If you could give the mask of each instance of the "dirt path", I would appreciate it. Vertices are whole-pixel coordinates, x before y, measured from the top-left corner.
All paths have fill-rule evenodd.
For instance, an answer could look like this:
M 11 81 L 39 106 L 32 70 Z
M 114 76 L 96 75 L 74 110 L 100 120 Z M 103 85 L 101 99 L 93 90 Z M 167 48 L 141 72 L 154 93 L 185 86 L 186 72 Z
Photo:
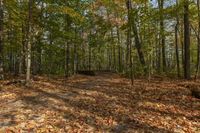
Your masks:
M 55 133 L 74 132 L 117 132 L 121 133 L 126 132 L 148 132 L 163 133 L 167 132 L 188 133 L 200 133 L 200 100 L 191 97 L 190 93 L 186 87 L 188 84 L 195 84 L 192 82 L 178 81 L 160 81 L 154 80 L 149 83 L 145 80 L 135 80 L 134 87 L 131 87 L 129 81 L 115 74 L 109 73 L 104 73 L 94 77 L 84 76 L 77 75 L 71 78 L 66 82 L 64 79 L 50 79 L 42 77 L 36 77 L 32 87 L 27 88 L 19 84 L 7 85 L 3 85 L 0 89 L 0 132 L 12 131 L 17 132 L 51 132 Z M 200 86 L 200 82 L 194 83 Z M 7 81 L 0 84 L 5 84 Z

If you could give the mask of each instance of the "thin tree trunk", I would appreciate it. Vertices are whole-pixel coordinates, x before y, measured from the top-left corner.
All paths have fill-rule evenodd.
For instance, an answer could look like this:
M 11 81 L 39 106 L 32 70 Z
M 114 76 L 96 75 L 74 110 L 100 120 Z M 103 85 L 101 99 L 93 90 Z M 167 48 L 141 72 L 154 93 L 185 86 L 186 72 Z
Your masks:
M 115 48 L 116 50 L 115 45 L 114 43 L 113 50 L 113 56 L 114 60 L 113 67 L 114 71 L 116 71 L 116 52 Z
M 189 18 L 189 2 L 188 0 L 184 0 L 184 53 L 185 57 L 184 68 L 184 75 L 185 79 L 190 79 L 190 33 Z
M 110 48 L 108 46 L 107 50 L 107 54 L 108 64 L 107 68 L 110 72 L 111 68 L 111 66 L 110 68 L 111 64 L 110 51 L 109 53 Z
M 164 4 L 164 0 L 158 0 L 158 2 L 160 13 L 160 29 L 161 39 L 162 53 L 162 58 L 163 72 L 167 71 L 166 70 L 166 62 L 165 47 L 165 40 L 164 25 L 164 18 L 163 13 L 164 15 L 163 10 Z
M 39 56 L 38 59 L 37 66 L 38 68 L 37 67 L 37 72 L 38 74 L 42 74 L 43 67 L 42 62 L 43 55 L 42 54 L 43 49 L 42 44 L 42 33 L 41 31 L 38 37 L 38 45 L 39 43 L 37 51 Z M 41 5 L 40 20 L 42 22 L 42 26 L 46 25 L 45 24 L 45 22 L 43 18 L 44 16 L 44 8 L 45 10 L 44 6 L 44 2 L 42 2 Z
M 65 77 L 68 78 L 69 76 L 69 45 L 66 41 L 66 52 L 65 50 L 66 55 L 65 58 L 66 56 L 65 69 Z
M 129 39 L 130 53 L 129 52 L 130 58 L 129 56 L 130 62 L 130 73 L 131 79 L 131 83 L 133 86 L 133 67 L 132 54 L 132 48 L 131 37 L 131 33 L 128 34 L 128 35 L 130 39 Z M 131 25 L 130 27 L 130 31 L 128 32 L 131 32 Z
M 181 50 L 182 64 L 183 69 L 184 67 L 184 61 L 185 63 L 184 59 L 185 61 L 184 52 L 184 37 L 183 33 L 184 35 L 183 28 L 184 28 L 182 23 L 181 25 L 180 23 L 180 33 L 179 31 L 181 45 Z
M 0 79 L 1 81 L 4 77 L 3 70 L 3 0 L 0 0 Z
M 74 44 L 74 58 L 73 56 L 74 60 L 73 62 L 74 62 L 73 66 L 74 70 L 73 73 L 76 74 L 77 72 L 77 46 L 78 45 Z
M 158 71 L 160 74 L 162 70 L 161 69 L 161 43 L 160 36 L 159 34 L 158 47 Z
M 196 76 L 194 77 L 198 78 L 200 67 L 200 0 L 197 0 L 198 15 L 198 35 L 197 40 L 198 46 L 198 50 L 197 53 L 198 51 L 197 56 L 197 65 Z
M 149 83 L 151 79 L 151 75 L 152 63 L 152 55 L 150 53 L 149 58 L 149 63 L 148 70 L 149 68 L 148 72 L 149 70 L 148 75 L 148 79 Z
M 8 49 L 9 61 L 9 72 L 13 73 L 13 47 L 9 47 Z M 12 46 L 13 40 L 12 35 L 13 31 L 12 30 L 12 26 L 11 26 L 8 31 L 7 37 L 8 39 L 9 45 Z
M 89 44 L 89 71 L 91 71 L 91 46 Z
M 78 54 L 79 49 L 78 48 L 76 44 L 76 74 L 78 70 L 79 72 L 79 64 L 80 66 L 79 61 L 79 52 Z
M 129 47 L 129 60 L 130 64 L 129 68 L 130 72 L 131 83 L 133 86 L 133 76 L 132 61 L 132 52 L 131 37 L 131 9 L 132 5 L 131 4 L 131 0 L 127 0 L 127 4 L 128 14 L 128 25 L 127 40 L 127 44 Z
M 175 42 L 176 56 L 177 72 L 177 76 L 180 77 L 180 67 L 179 54 L 178 40 L 178 30 L 179 22 L 178 11 L 176 11 L 177 15 L 176 13 L 176 19 L 177 23 L 175 27 Z M 179 0 L 176 0 L 176 4 L 177 8 L 179 3 L 178 2 L 178 1 Z
M 98 69 L 100 72 L 101 68 L 101 60 L 99 58 L 98 63 Z M 99 46 L 98 49 L 98 54 L 101 55 L 101 50 Z
M 110 53 L 111 63 L 111 70 L 115 70 L 114 68 L 115 66 L 114 67 L 115 63 L 115 61 L 114 57 L 115 59 L 114 54 L 114 45 L 113 47 L 114 41 L 113 30 L 112 26 L 110 31 L 111 41 L 111 49 Z
M 135 38 L 135 44 L 139 57 L 140 62 L 143 66 L 144 68 L 146 65 L 146 64 L 143 51 L 142 50 L 141 41 L 140 41 L 138 33 L 136 23 L 135 25 L 135 21 L 136 20 L 132 19 L 133 20 L 132 24 L 133 23 L 132 25 L 133 31 Z M 145 71 L 146 73 L 146 69 L 144 69 Z
M 113 57 L 113 61 L 112 68 L 115 72 L 116 70 L 116 59 L 115 46 L 114 41 L 113 28 L 111 28 L 111 37 L 112 39 L 111 38 L 112 42 L 111 46 L 112 44 L 111 48 L 112 46 L 112 50 L 111 53 L 113 54 L 111 54 Z
M 27 66 L 26 70 L 27 68 L 26 73 L 26 84 L 28 85 L 30 83 L 31 69 L 31 38 L 32 38 L 31 34 L 32 26 L 31 28 L 32 13 L 32 8 L 33 0 L 29 0 L 29 13 L 28 24 L 27 33 L 27 37 L 28 41 L 27 42 Z
M 129 69 L 129 66 L 130 62 L 129 58 L 130 56 L 129 55 L 130 51 L 129 53 L 130 48 L 129 50 L 130 46 L 129 48 L 129 34 L 130 34 L 128 30 L 127 31 L 127 39 L 126 52 L 126 60 L 125 58 L 126 62 L 126 70 L 130 70 Z M 127 72 L 128 71 L 126 71 L 126 72 Z
M 23 68 L 25 68 L 23 66 L 24 62 L 23 64 L 24 60 L 24 50 L 25 40 L 24 33 L 25 35 L 24 30 L 24 26 L 22 23 L 22 28 L 21 26 L 22 30 L 21 33 L 22 31 L 22 35 L 21 46 L 20 51 L 19 64 L 19 74 L 20 76 L 23 72 Z
M 38 64 L 37 62 L 38 66 L 37 64 L 38 69 L 37 67 L 37 72 L 38 74 L 42 74 L 42 66 L 43 68 L 42 63 L 42 50 L 43 52 L 41 44 L 42 43 L 41 40 L 41 36 L 39 36 L 38 41 L 39 45 L 37 51 L 39 56 L 38 59 Z
M 140 40 L 137 27 L 136 22 L 136 17 L 134 13 L 133 14 L 133 10 L 131 6 L 130 7 L 129 11 L 130 10 L 129 12 L 130 16 L 129 20 L 130 18 L 129 22 L 130 21 L 132 32 L 133 30 L 135 40 L 135 44 L 139 58 L 140 62 L 142 65 L 144 69 L 145 74 L 147 72 L 145 59 L 144 57 L 144 53 L 143 53 L 141 40 Z M 131 4 L 131 1 L 130 2 Z
M 176 53 L 176 57 L 177 71 L 177 76 L 180 77 L 180 67 L 179 54 L 178 41 L 178 20 L 177 23 L 175 27 L 175 45 Z
M 118 70 L 120 73 L 122 68 L 121 65 L 121 52 L 120 39 L 120 34 L 119 27 L 117 27 L 117 31 L 118 43 Z

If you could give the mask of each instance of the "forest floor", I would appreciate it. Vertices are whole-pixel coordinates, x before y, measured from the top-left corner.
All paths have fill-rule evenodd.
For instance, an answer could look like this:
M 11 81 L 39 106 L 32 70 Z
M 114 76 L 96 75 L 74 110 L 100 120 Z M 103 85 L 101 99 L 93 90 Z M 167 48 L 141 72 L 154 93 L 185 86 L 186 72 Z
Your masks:
M 91 133 L 95 132 L 134 133 L 155 133 L 166 133 L 170 132 L 181 133 L 200 133 L 200 100 L 191 96 L 189 89 L 189 87 L 193 85 L 200 86 L 200 81 L 169 80 L 165 79 L 163 80 L 155 79 L 150 82 L 143 79 L 138 79 L 134 81 L 134 86 L 131 88 L 129 79 L 121 78 L 119 75 L 110 73 L 103 73 L 96 76 L 87 76 L 77 75 L 65 80 L 61 78 L 52 79 L 45 77 L 34 77 L 32 87 L 26 87 L 19 83 L 15 84 L 8 84 L 11 80 L 0 81 L 0 132 L 8 132 L 21 133 L 28 132 L 45 133 L 49 132 L 58 133 L 63 133 L 67 132 L 72 133 Z

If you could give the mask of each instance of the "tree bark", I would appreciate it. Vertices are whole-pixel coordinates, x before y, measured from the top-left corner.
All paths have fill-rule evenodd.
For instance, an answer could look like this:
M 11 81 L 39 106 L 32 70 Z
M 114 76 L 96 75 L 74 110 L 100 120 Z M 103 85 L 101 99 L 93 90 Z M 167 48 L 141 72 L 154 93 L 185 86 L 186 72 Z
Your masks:
M 181 46 L 181 55 L 182 59 L 181 57 L 182 61 L 182 68 L 184 68 L 184 61 L 185 63 L 184 59 L 185 61 L 184 52 L 184 31 L 183 27 L 184 29 L 183 23 L 180 23 L 180 29 L 179 33 Z
M 140 62 L 144 68 L 144 72 L 146 73 L 147 72 L 145 59 L 144 57 L 144 53 L 143 53 L 141 40 L 140 40 L 137 27 L 136 22 L 136 18 L 132 8 L 132 6 L 130 6 L 129 12 L 130 16 L 129 20 L 131 24 L 132 32 L 133 30 L 135 40 L 135 44 L 139 58 Z
M 3 16 L 4 18 L 3 13 L 3 0 L 0 0 L 0 79 L 1 81 L 4 77 L 3 70 Z
M 89 71 L 91 71 L 91 53 L 92 55 L 91 50 L 91 46 L 89 44 Z
M 177 76 L 180 77 L 180 67 L 179 54 L 178 40 L 178 21 L 175 27 L 175 44 L 176 54 L 176 58 L 177 72 Z
M 115 50 L 114 37 L 113 28 L 111 28 L 111 41 L 112 39 L 111 44 L 111 49 L 112 47 L 111 51 L 111 55 L 113 58 L 112 63 L 113 61 L 112 68 L 115 72 L 116 70 L 116 55 Z
M 69 45 L 66 41 L 66 49 L 65 54 L 66 52 L 65 58 L 66 56 L 65 69 L 65 77 L 68 78 L 69 76 Z
M 158 55 L 158 65 L 157 63 L 158 68 L 158 72 L 161 73 L 162 69 L 161 71 L 161 45 L 160 36 L 159 34 L 158 45 L 158 49 L 157 47 Z
M 129 34 L 130 34 L 128 30 L 127 31 L 127 38 L 126 51 L 126 55 L 125 59 L 126 65 L 126 70 L 130 69 L 129 68 L 130 61 L 129 58 L 130 56 L 129 55 L 130 51 L 129 53 L 130 50 L 129 47 L 130 49 L 129 44 Z M 128 71 L 126 71 L 126 72 L 127 72 Z
M 77 72 L 78 66 L 78 57 L 77 53 L 78 55 L 77 50 L 77 44 L 74 44 L 74 62 L 73 60 L 74 64 L 72 65 L 74 65 L 73 69 L 74 67 L 74 74 L 78 73 Z M 76 43 L 76 42 L 75 41 L 75 43 Z
M 24 53 L 25 39 L 24 35 L 25 36 L 24 30 L 24 26 L 22 23 L 22 28 L 21 26 L 22 30 L 21 33 L 22 31 L 22 35 L 21 46 L 20 51 L 19 64 L 19 74 L 20 76 L 23 72 L 24 68 Z
M 31 72 L 31 38 L 32 38 L 31 34 L 32 28 L 31 24 L 32 18 L 32 8 L 33 0 L 29 0 L 29 12 L 27 30 L 27 40 L 28 38 L 27 45 L 27 57 L 26 62 L 27 60 L 26 76 L 26 83 L 28 86 L 30 82 Z
M 131 83 L 133 86 L 133 76 L 132 61 L 132 52 L 131 37 L 131 9 L 132 5 L 131 4 L 131 0 L 127 0 L 127 4 L 128 14 L 128 24 L 127 39 L 127 45 L 129 48 L 129 57 L 130 67 L 129 65 L 130 73 Z
M 121 52 L 120 39 L 120 32 L 119 27 L 117 27 L 117 31 L 118 43 L 118 71 L 121 72 L 122 71 L 121 62 L 121 55 L 122 57 Z
M 141 42 L 139 38 L 137 27 L 134 19 L 133 18 L 132 26 L 135 39 L 135 44 L 139 57 L 140 62 L 143 66 L 144 68 L 146 65 L 144 55 L 143 50 L 142 52 L 142 47 Z M 146 73 L 146 70 L 145 71 Z
M 176 58 L 177 72 L 177 76 L 180 77 L 180 67 L 179 54 L 178 40 L 178 30 L 179 22 L 178 11 L 176 11 L 177 15 L 176 13 L 176 19 L 177 23 L 175 27 L 175 44 L 176 54 Z M 178 0 L 176 0 L 176 5 L 178 8 Z
M 190 75 L 191 77 L 190 72 L 190 33 L 189 18 L 189 2 L 188 0 L 184 0 L 184 55 L 185 59 L 184 64 L 184 77 L 185 79 L 189 79 L 191 78 Z
M 164 15 L 163 10 L 164 4 L 164 0 L 158 0 L 158 2 L 160 13 L 160 29 L 161 39 L 162 53 L 162 58 L 163 72 L 167 71 L 166 70 L 166 63 L 165 48 L 165 39 L 164 28 L 165 30 L 164 25 L 164 18 L 163 13 Z
M 197 58 L 197 65 L 196 76 L 194 77 L 198 78 L 200 67 L 200 0 L 197 0 L 198 15 L 198 32 L 197 36 L 198 34 L 197 41 L 198 45 Z

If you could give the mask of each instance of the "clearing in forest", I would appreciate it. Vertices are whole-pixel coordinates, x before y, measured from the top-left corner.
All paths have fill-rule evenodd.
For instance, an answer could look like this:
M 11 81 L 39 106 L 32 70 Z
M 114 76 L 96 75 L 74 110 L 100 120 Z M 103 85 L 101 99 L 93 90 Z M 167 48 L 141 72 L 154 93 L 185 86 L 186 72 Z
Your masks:
M 110 73 L 103 73 L 96 76 L 87 76 L 77 75 L 67 80 L 61 78 L 53 79 L 42 77 L 34 77 L 32 86 L 28 88 L 20 84 L 6 84 L 11 81 L 1 81 L 0 96 L 0 132 L 5 132 L 9 131 L 18 132 L 45 132 L 63 133 L 67 132 L 71 133 L 76 132 L 117 132 L 121 133 L 126 132 L 148 132 L 163 133 L 167 132 L 188 133 L 200 133 L 200 100 L 192 97 L 188 88 L 191 85 L 200 85 L 200 81 L 195 82 L 191 81 L 152 80 L 150 83 L 143 79 L 134 81 L 134 86 L 130 87 L 130 81 L 126 79 L 122 78 L 118 75 Z

